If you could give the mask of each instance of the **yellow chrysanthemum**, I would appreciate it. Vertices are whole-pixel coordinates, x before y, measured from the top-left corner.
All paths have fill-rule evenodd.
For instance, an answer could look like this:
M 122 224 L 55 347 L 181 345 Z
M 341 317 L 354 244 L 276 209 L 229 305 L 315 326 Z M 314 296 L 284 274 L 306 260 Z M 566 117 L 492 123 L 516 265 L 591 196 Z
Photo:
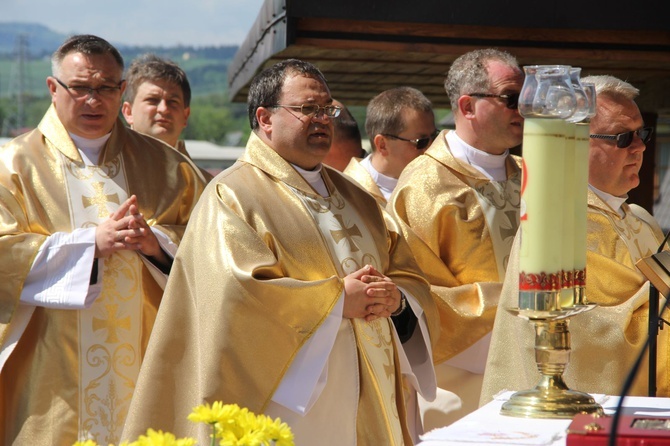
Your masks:
M 201 422 L 209 424 L 219 423 L 223 425 L 226 425 L 236 418 L 241 410 L 237 404 L 228 404 L 224 405 L 221 401 L 215 401 L 212 405 L 208 404 L 201 405 L 194 408 L 191 414 L 187 415 L 189 420 L 195 422 Z
M 130 446 L 195 446 L 195 440 L 191 438 L 176 439 L 175 435 L 168 432 L 159 431 L 155 431 L 149 428 L 146 435 L 141 435 L 136 442 L 130 444 Z
M 100 446 L 93 440 L 86 440 L 84 441 L 78 441 L 72 446 Z

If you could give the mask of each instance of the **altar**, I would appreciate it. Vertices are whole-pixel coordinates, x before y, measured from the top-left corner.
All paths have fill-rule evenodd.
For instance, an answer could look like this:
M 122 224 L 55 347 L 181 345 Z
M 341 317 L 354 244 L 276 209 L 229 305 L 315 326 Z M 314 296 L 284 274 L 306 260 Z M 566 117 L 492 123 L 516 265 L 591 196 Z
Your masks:
M 536 445 L 561 446 L 566 444 L 567 429 L 572 420 L 568 419 L 553 419 L 521 418 L 500 415 L 500 410 L 503 403 L 508 400 L 513 392 L 504 392 L 492 401 L 447 427 L 435 429 L 421 436 L 420 446 L 454 446 L 466 444 L 488 446 L 497 444 L 506 445 Z M 624 401 L 624 415 L 655 416 L 670 416 L 670 398 L 650 397 L 626 397 Z M 592 395 L 597 403 L 602 406 L 607 415 L 613 414 L 619 400 L 619 396 Z

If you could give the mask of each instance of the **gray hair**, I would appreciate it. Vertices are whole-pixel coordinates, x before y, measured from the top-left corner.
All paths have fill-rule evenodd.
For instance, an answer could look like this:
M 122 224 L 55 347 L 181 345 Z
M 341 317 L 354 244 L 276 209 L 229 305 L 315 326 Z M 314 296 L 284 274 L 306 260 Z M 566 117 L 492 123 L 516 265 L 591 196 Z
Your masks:
M 431 101 L 419 90 L 408 86 L 403 86 L 384 91 L 371 99 L 367 106 L 365 128 L 370 141 L 372 150 L 376 150 L 374 139 L 376 135 L 387 133 L 399 134 L 405 130 L 405 124 L 402 113 L 406 109 L 412 109 L 420 112 L 433 113 Z
M 494 61 L 500 62 L 514 68 L 519 68 L 517 60 L 514 56 L 507 52 L 496 49 L 478 49 L 464 54 L 458 57 L 451 65 L 444 83 L 445 90 L 449 98 L 452 110 L 458 109 L 458 100 L 462 95 L 477 92 L 487 92 L 490 88 L 490 81 L 487 66 L 489 62 Z
M 610 75 L 594 75 L 581 78 L 581 83 L 591 83 L 595 85 L 597 95 L 606 94 L 613 96 L 622 96 L 627 99 L 634 100 L 639 94 L 639 89 L 627 82 Z

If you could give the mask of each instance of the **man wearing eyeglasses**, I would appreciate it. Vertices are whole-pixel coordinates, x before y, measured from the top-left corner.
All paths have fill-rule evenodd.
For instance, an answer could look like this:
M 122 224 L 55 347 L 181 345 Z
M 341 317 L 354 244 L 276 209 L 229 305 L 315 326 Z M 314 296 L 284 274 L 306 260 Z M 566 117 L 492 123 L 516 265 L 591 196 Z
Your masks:
M 445 84 L 455 122 L 455 130 L 442 132 L 424 155 L 411 162 L 402 173 L 388 206 L 389 211 L 398 219 L 420 266 L 431 284 L 431 290 L 440 312 L 442 331 L 434 350 L 438 386 L 441 390 L 435 404 L 424 407 L 424 424 L 427 429 L 447 425 L 477 408 L 491 331 L 511 246 L 519 224 L 520 186 L 520 160 L 510 154 L 509 149 L 521 144 L 523 133 L 523 119 L 517 111 L 517 102 L 524 78 L 516 59 L 508 53 L 492 49 L 483 49 L 469 52 L 457 58 L 449 69 Z
M 173 430 L 179 436 L 193 432 L 187 416 L 195 404 L 218 400 L 238 404 L 256 412 L 280 418 L 291 427 L 298 445 L 411 444 L 419 439 L 411 429 L 418 413 L 406 410 L 405 393 L 418 391 L 431 400 L 435 387 L 430 347 L 438 316 L 427 285 L 396 225 L 368 193 L 339 172 L 321 163 L 330 148 L 334 121 L 339 114 L 322 73 L 310 63 L 289 58 L 257 74 L 249 87 L 248 110 L 252 131 L 243 156 L 211 183 L 201 198 L 180 246 L 161 308 L 145 363 L 161 365 L 143 368 L 124 437 L 131 439 L 150 428 Z M 418 324 L 404 345 L 391 318 L 413 313 Z M 201 444 L 209 443 L 209 426 L 197 431 Z
M 663 233 L 655 219 L 640 206 L 626 203 L 628 192 L 640 184 L 639 174 L 646 145 L 652 136 L 652 128 L 646 127 L 635 100 L 640 91 L 630 84 L 612 76 L 602 75 L 582 78 L 582 83 L 594 83 L 597 96 L 597 112 L 590 122 L 588 212 L 587 217 L 587 263 L 586 298 L 599 307 L 574 318 L 570 324 L 571 347 L 570 361 L 563 376 L 567 384 L 574 389 L 594 394 L 619 395 L 625 379 L 647 338 L 648 322 L 649 283 L 636 267 L 636 262 L 657 252 L 663 240 Z M 534 336 L 532 324 L 500 311 L 496 318 L 491 347 L 482 394 L 482 402 L 488 402 L 501 389 L 516 390 L 533 388 L 540 380 L 534 357 Z M 659 330 L 658 344 L 657 395 L 670 397 L 670 379 L 667 366 L 670 356 L 670 330 Z M 518 301 L 518 262 L 511 262 L 499 305 L 509 306 Z M 630 395 L 645 396 L 648 391 L 648 374 L 645 360 L 630 391 Z
M 386 206 L 387 201 L 396 185 L 401 172 L 413 159 L 424 153 L 439 132 L 435 129 L 435 121 L 431 102 L 417 89 L 410 87 L 399 87 L 384 91 L 373 98 L 368 104 L 366 112 L 366 131 L 370 139 L 371 154 L 363 159 L 353 158 L 343 172 L 354 179 L 373 195 L 382 206 Z
M 0 266 L 2 273 L 0 312 L 1 316 L 0 390 L 3 406 L 0 418 L 0 444 L 71 445 L 77 440 L 94 439 L 99 443 L 116 443 L 119 439 L 146 345 L 179 240 L 204 184 L 195 168 L 179 153 L 165 150 L 164 143 L 126 128 L 118 117 L 123 89 L 123 59 L 117 50 L 102 38 L 82 34 L 66 40 L 52 56 L 52 75 L 46 79 L 53 103 L 36 129 L 5 144 L 0 162 Z

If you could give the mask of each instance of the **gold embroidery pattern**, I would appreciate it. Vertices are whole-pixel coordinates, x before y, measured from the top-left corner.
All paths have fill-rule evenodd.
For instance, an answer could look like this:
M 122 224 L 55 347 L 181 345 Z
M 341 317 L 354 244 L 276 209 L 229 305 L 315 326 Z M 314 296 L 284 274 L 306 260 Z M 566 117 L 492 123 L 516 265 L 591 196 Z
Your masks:
M 106 206 L 110 203 L 115 203 L 116 205 L 120 205 L 119 197 L 117 193 L 106 195 L 104 192 L 104 183 L 100 182 L 93 182 L 92 185 L 94 192 L 94 196 L 90 197 L 82 196 L 82 203 L 85 208 L 92 206 L 98 206 L 98 218 L 103 219 L 110 214 L 109 210 Z
M 85 360 L 91 376 L 84 389 L 85 417 L 83 421 L 84 428 L 100 443 L 117 443 L 126 417 L 130 401 L 135 385 L 135 376 L 130 376 L 133 366 L 138 364 L 140 355 L 132 343 L 133 324 L 140 324 L 139 317 L 128 313 L 131 309 L 123 303 L 129 301 L 140 292 L 140 281 L 138 275 L 139 260 L 135 254 L 121 252 L 113 255 L 105 260 L 105 270 L 103 276 L 103 292 L 93 305 L 88 332 L 93 333 L 95 339 L 88 348 Z M 121 276 L 127 280 L 120 280 Z
M 339 243 L 342 239 L 346 239 L 349 245 L 350 252 L 356 252 L 360 250 L 352 238 L 357 237 L 361 238 L 361 231 L 355 224 L 347 228 L 346 225 L 341 214 L 334 214 L 334 218 L 338 223 L 341 229 L 337 230 L 330 230 L 330 233 L 336 243 Z
M 336 190 L 331 196 L 314 198 L 308 196 L 296 189 L 291 189 L 295 192 L 299 194 L 312 210 L 318 213 L 327 213 L 332 211 L 332 209 L 341 210 L 345 208 L 345 201 Z
M 478 179 L 471 185 L 476 192 L 487 202 L 498 210 L 502 210 L 510 206 L 517 209 L 520 209 L 520 192 L 521 186 L 519 177 L 516 175 L 505 181 L 493 181 Z

